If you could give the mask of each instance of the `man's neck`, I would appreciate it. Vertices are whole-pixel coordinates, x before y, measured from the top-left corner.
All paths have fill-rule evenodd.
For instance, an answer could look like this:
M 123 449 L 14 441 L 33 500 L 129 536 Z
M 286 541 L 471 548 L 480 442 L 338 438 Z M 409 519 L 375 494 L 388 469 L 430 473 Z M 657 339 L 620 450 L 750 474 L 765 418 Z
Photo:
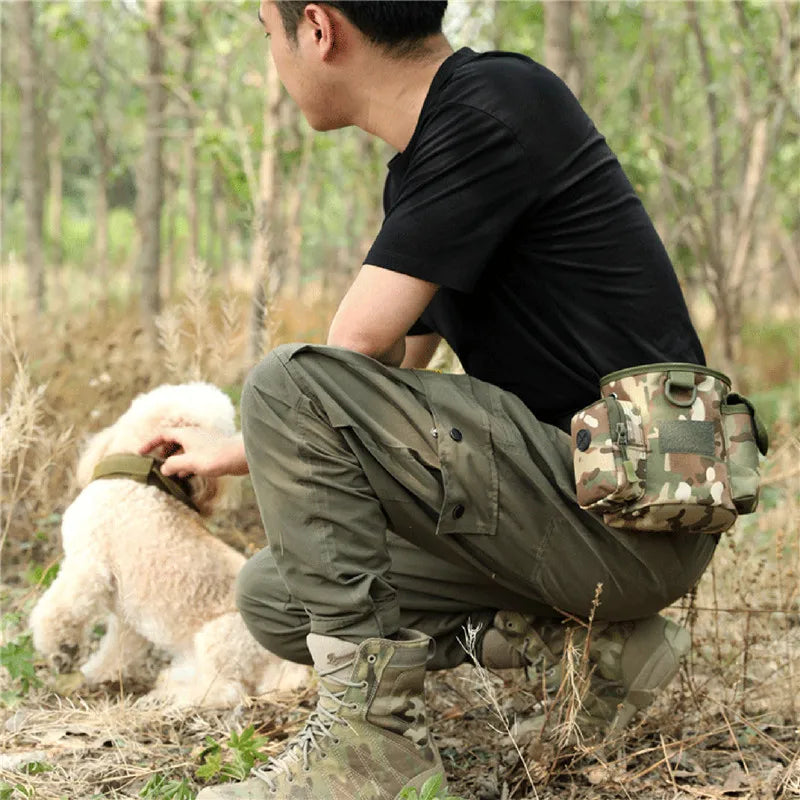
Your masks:
M 371 53 L 360 66 L 364 78 L 359 87 L 353 123 L 367 132 L 380 138 L 402 153 L 408 145 L 416 127 L 426 97 L 434 77 L 440 66 L 454 51 L 443 35 L 437 35 L 429 40 L 426 52 L 414 58 L 393 59 Z

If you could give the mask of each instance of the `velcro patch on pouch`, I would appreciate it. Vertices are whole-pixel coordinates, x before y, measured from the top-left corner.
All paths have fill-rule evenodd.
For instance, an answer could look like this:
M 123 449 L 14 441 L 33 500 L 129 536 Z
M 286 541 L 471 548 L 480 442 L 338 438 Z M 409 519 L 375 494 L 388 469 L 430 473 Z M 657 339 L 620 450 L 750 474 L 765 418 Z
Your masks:
M 714 457 L 716 451 L 715 446 L 714 423 L 710 421 L 684 420 L 674 420 L 658 422 L 660 453 L 690 453 Z

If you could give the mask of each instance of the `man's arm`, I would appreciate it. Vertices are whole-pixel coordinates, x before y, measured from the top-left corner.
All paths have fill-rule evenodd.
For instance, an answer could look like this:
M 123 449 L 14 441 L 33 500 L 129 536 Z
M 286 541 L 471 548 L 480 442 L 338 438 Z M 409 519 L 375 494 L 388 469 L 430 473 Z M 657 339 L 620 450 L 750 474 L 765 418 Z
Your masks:
M 326 344 L 347 348 L 365 354 L 390 366 L 398 366 L 404 362 L 407 332 L 430 302 L 439 287 L 435 284 L 397 272 L 370 265 L 364 265 L 343 299 L 333 319 Z
M 402 368 L 414 368 L 423 369 L 427 367 L 437 348 L 441 340 L 441 335 L 434 333 L 409 336 L 405 337 L 405 356 L 401 364 Z

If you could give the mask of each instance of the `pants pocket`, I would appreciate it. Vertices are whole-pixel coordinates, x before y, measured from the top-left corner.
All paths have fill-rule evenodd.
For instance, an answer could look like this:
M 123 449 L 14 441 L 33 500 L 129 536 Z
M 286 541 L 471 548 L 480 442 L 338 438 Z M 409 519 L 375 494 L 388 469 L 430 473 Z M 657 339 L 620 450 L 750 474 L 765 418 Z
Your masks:
M 498 513 L 498 476 L 488 412 L 475 398 L 471 391 L 468 376 L 453 376 L 434 373 L 418 373 L 433 417 L 435 436 L 443 485 L 443 500 L 436 531 L 437 535 L 456 534 L 472 534 L 495 535 L 497 531 Z

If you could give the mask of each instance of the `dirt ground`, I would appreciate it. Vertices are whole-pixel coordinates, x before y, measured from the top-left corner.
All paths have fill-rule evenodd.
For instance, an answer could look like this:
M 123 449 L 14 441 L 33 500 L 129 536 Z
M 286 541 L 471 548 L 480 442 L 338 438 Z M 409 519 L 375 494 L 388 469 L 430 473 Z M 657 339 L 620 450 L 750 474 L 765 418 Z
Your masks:
M 490 677 L 493 698 L 487 700 L 486 687 L 471 666 L 429 675 L 427 684 L 433 729 L 449 776 L 449 791 L 464 798 L 670 798 L 800 798 L 800 730 L 798 724 L 800 673 L 800 619 L 796 606 L 766 614 L 755 608 L 775 608 L 777 580 L 768 550 L 753 550 L 759 532 L 742 527 L 722 540 L 714 564 L 695 594 L 667 612 L 690 625 L 695 643 L 692 655 L 674 684 L 621 739 L 610 742 L 560 743 L 557 718 L 537 738 L 514 736 L 514 726 L 540 709 L 538 685 L 516 671 Z M 145 791 L 154 775 L 191 788 L 191 794 L 205 784 L 197 775 L 210 741 L 223 745 L 231 733 L 251 727 L 267 738 L 259 756 L 279 754 L 286 737 L 298 730 L 315 701 L 315 690 L 259 700 L 233 710 L 183 712 L 142 707 L 136 701 L 146 687 L 107 686 L 93 691 L 70 683 L 71 676 L 55 675 L 44 662 L 36 661 L 36 674 L 42 684 L 2 711 L 0 719 L 0 797 L 81 798 L 182 797 Z M 220 534 L 233 545 L 252 549 L 260 540 L 260 526 L 251 504 L 226 520 Z M 10 608 L 28 609 L 40 592 L 10 572 L 2 591 Z M 788 577 L 797 582 L 796 562 L 782 575 L 785 590 Z M 3 690 L 11 682 L 3 670 Z M 772 575 L 770 589 L 761 582 Z M 12 562 L 20 555 L 9 551 Z

